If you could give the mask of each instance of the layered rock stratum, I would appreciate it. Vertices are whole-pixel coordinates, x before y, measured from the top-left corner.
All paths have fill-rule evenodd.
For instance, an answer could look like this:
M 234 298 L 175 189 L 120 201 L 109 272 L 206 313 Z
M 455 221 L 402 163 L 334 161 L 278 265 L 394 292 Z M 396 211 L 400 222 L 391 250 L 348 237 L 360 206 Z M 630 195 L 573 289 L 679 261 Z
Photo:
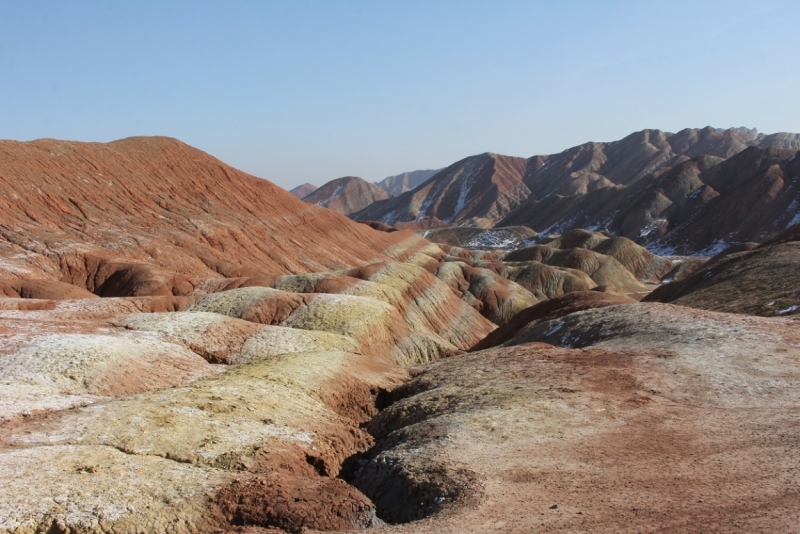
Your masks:
M 413 235 L 379 233 L 326 210 L 321 210 L 303 203 L 269 182 L 245 174 L 196 149 L 170 138 L 132 138 L 105 144 L 42 140 L 25 143 L 0 141 L 0 181 L 5 192 L 0 205 L 0 222 L 2 229 L 0 277 L 65 281 L 96 292 L 127 280 L 143 280 L 167 294 L 189 290 L 195 277 L 241 276 L 262 273 L 296 273 L 348 267 L 356 264 L 402 257 L 404 250 L 425 245 Z

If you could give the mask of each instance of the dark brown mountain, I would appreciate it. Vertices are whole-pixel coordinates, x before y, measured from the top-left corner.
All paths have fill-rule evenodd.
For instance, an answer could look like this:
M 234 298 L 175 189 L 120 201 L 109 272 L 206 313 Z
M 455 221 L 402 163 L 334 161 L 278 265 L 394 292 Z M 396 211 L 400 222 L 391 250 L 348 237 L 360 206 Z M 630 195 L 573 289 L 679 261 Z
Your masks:
M 302 200 L 306 196 L 310 194 L 317 189 L 317 186 L 310 183 L 305 183 L 292 189 L 289 192 L 296 197 Z
M 318 205 L 346 215 L 359 211 L 377 201 L 390 198 L 389 194 L 379 187 L 358 177 L 349 176 L 331 180 L 302 199 L 305 202 Z
M 443 169 L 436 169 L 434 170 L 420 170 L 408 172 L 388 177 L 381 181 L 374 184 L 383 189 L 392 196 L 396 196 L 413 189 L 420 185 L 442 170 Z
M 800 134 L 783 133 L 766 135 L 744 128 L 720 129 L 686 129 L 674 134 L 655 130 L 636 132 L 619 141 L 604 143 L 593 142 L 574 147 L 559 154 L 522 159 L 486 154 L 467 158 L 449 167 L 415 189 L 390 200 L 376 203 L 351 216 L 356 219 L 376 220 L 406 228 L 431 228 L 444 225 L 488 227 L 527 226 L 542 234 L 559 233 L 572 228 L 606 228 L 644 244 L 659 239 L 664 251 L 675 253 L 694 253 L 732 239 L 760 240 L 782 228 L 776 209 L 791 207 L 790 191 L 786 190 L 778 201 L 757 212 L 741 225 L 731 221 L 732 215 L 725 215 L 725 222 L 713 223 L 718 208 L 731 212 L 723 204 L 729 202 L 739 207 L 736 217 L 743 217 L 742 207 L 753 203 L 742 199 L 749 195 L 760 198 L 757 184 L 775 188 L 775 179 L 792 180 L 761 167 L 766 158 L 788 158 L 800 149 Z M 685 222 L 700 216 L 700 208 L 722 193 L 731 200 L 712 204 L 709 214 L 690 232 L 678 232 L 675 244 L 660 238 Z M 752 155 L 732 160 L 732 167 L 716 166 L 742 153 L 744 149 L 770 151 L 767 156 Z M 742 175 L 725 188 L 721 184 L 732 171 L 752 178 L 745 187 Z

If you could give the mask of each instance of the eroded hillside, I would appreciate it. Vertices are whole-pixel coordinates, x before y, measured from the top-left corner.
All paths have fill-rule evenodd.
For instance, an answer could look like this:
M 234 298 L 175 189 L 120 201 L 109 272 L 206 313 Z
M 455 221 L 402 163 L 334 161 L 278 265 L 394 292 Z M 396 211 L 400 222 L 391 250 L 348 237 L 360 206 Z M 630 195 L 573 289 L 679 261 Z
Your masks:
M 431 232 L 454 243 L 437 243 L 379 222 L 361 224 L 307 202 L 172 139 L 138 138 L 103 145 L 46 141 L 1 144 L 0 177 L 8 187 L 0 211 L 0 394 L 0 532 L 182 533 L 351 531 L 400 532 L 537 531 L 594 532 L 792 531 L 798 523 L 796 443 L 800 440 L 800 295 L 796 290 L 798 225 L 765 242 L 738 244 L 713 258 L 658 256 L 626 237 L 576 228 L 548 238 L 519 228 L 497 249 L 491 244 L 505 233 L 474 229 Z

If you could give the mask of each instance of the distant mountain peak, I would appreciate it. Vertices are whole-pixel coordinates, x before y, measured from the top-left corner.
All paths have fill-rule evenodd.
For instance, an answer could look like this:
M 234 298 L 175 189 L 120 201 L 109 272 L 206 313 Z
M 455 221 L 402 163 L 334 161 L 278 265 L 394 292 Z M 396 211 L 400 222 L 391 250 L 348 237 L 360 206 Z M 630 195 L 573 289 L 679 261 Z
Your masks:
M 302 199 L 303 201 L 325 207 L 346 215 L 356 212 L 379 200 L 387 199 L 392 196 L 376 185 L 368 182 L 359 177 L 347 176 L 331 180 Z
M 693 211 L 727 193 L 727 185 L 708 182 L 716 171 L 711 168 L 750 149 L 755 150 L 752 156 L 735 158 L 736 165 L 770 183 L 776 198 L 764 198 L 761 202 L 771 203 L 789 221 L 800 208 L 800 200 L 793 204 L 794 179 L 800 172 L 771 170 L 768 176 L 758 150 L 770 150 L 771 166 L 800 149 L 800 134 L 789 133 L 761 134 L 754 128 L 687 128 L 672 134 L 653 128 L 634 132 L 617 141 L 584 143 L 556 154 L 519 158 L 488 152 L 467 157 L 447 167 L 416 187 L 391 199 L 379 201 L 352 215 L 355 220 L 374 220 L 401 227 L 422 228 L 445 225 L 464 226 L 478 221 L 499 226 L 525 225 L 541 233 L 556 233 L 575 227 L 610 228 L 641 243 L 659 242 Z M 671 250 L 698 252 L 724 236 L 709 232 L 707 237 L 693 236 L 690 244 L 670 244 Z M 754 240 L 768 230 L 762 225 L 782 225 L 767 209 L 743 234 Z M 749 202 L 743 196 L 737 209 L 745 210 Z M 714 222 L 713 228 L 734 226 Z M 732 181 L 745 183 L 743 176 Z
M 305 183 L 292 189 L 289 192 L 296 197 L 302 200 L 305 197 L 310 194 L 317 189 L 317 186 L 310 183 Z
M 388 177 L 375 184 L 391 195 L 396 196 L 405 192 L 413 189 L 420 185 L 442 170 L 443 169 L 430 170 L 432 169 L 411 171 Z

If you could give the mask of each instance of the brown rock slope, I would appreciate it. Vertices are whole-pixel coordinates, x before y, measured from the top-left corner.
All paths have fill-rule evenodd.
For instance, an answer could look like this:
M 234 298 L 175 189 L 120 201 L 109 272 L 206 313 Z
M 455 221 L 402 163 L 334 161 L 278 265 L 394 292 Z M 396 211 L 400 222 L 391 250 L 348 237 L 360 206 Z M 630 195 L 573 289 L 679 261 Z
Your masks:
M 482 350 L 497 346 L 512 340 L 520 330 L 538 323 L 554 319 L 580 311 L 603 307 L 636 302 L 636 301 L 628 298 L 601 292 L 589 291 L 578 291 L 566 294 L 562 296 L 550 299 L 520 311 L 501 327 L 495 330 L 470 349 L 473 351 Z
M 391 195 L 381 188 L 358 177 L 348 176 L 329 181 L 303 198 L 305 202 L 328 208 L 342 214 L 347 215 L 363 209 L 376 201 L 391 198 Z
M 754 248 L 744 247 L 742 251 L 729 253 L 714 258 L 686 279 L 661 286 L 644 299 L 648 301 L 673 303 L 702 309 L 767 316 L 800 314 L 800 242 L 798 236 L 800 225 L 796 225 L 774 239 Z
M 406 257 L 408 252 L 428 244 L 413 234 L 377 232 L 333 213 L 302 202 L 274 185 L 241 172 L 192 147 L 170 138 L 132 138 L 105 144 L 42 140 L 24 143 L 9 141 L 0 142 L 0 180 L 4 193 L 0 203 L 0 279 L 35 278 L 62 281 L 104 294 L 103 284 L 117 284 L 111 277 L 136 279 L 163 292 L 186 292 L 192 277 L 239 276 L 264 272 L 277 273 L 317 271 Z
M 617 237 L 610 238 L 605 233 L 572 230 L 544 245 L 532 245 L 509 252 L 502 250 L 477 250 L 439 244 L 445 255 L 437 257 L 432 251 L 427 252 L 439 262 L 428 262 L 425 267 L 445 279 L 453 289 L 462 293 L 467 303 L 477 302 L 485 316 L 501 326 L 510 318 L 509 310 L 518 310 L 537 302 L 569 293 L 594 289 L 640 299 L 663 279 L 683 279 L 704 262 L 705 258 L 665 257 L 656 256 L 627 238 Z M 481 290 L 475 291 L 481 285 L 492 288 L 491 294 Z M 482 282 L 476 285 L 469 280 L 478 280 Z
M 349 465 L 348 479 L 374 500 L 378 516 L 397 524 L 424 517 L 413 523 L 375 528 L 375 532 L 602 532 L 793 531 L 797 523 L 798 458 L 794 453 L 800 430 L 797 420 L 800 377 L 800 340 L 795 319 L 735 316 L 660 304 L 628 304 L 579 312 L 535 325 L 536 337 L 558 343 L 565 336 L 581 349 L 559 348 L 536 342 L 484 350 L 418 367 L 412 380 L 389 394 L 391 405 L 366 425 L 377 441 L 375 448 Z
M 633 273 L 614 258 L 588 249 L 579 248 L 561 249 L 553 248 L 547 245 L 535 245 L 530 247 L 523 248 L 508 255 L 504 260 L 513 265 L 526 260 L 551 266 L 567 268 L 584 273 L 593 281 L 596 286 L 602 286 L 612 291 L 623 293 L 638 293 L 647 291 L 647 287 L 635 277 Z
M 29 299 L 41 299 L 50 300 L 73 299 L 98 298 L 94 294 L 84 289 L 74 285 L 50 280 L 39 280 L 17 279 L 16 280 L 0 281 L 0 293 L 7 297 Z
M 289 191 L 293 196 L 302 200 L 306 196 L 310 194 L 318 187 L 310 183 L 305 183 L 301 185 L 294 188 Z
M 662 257 L 656 255 L 627 238 L 619 236 L 610 237 L 605 233 L 580 229 L 573 229 L 545 243 L 521 248 L 504 255 L 504 261 L 539 261 L 553 265 L 562 265 L 579 268 L 590 258 L 595 258 L 592 262 L 602 263 L 604 255 L 616 261 L 610 263 L 614 266 L 613 270 L 619 270 L 615 263 L 619 264 L 639 281 L 650 283 L 657 283 L 666 278 L 679 279 L 686 276 L 705 260 L 692 257 Z M 610 280 L 601 281 L 599 277 L 596 282 L 602 285 Z M 622 281 L 622 287 L 630 284 Z

